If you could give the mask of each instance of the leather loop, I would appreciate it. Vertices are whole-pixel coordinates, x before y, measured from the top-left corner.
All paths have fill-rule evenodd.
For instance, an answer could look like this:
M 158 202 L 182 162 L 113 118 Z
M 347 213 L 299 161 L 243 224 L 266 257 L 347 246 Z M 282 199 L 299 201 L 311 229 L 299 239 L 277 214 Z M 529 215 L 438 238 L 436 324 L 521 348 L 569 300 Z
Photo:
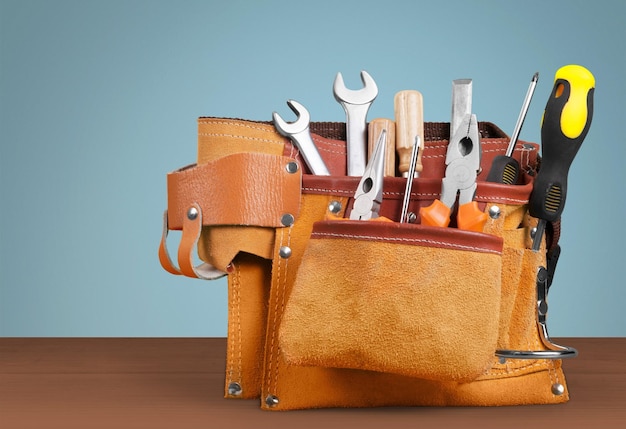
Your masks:
M 282 227 L 281 218 L 284 214 L 290 214 L 296 217 L 299 213 L 302 171 L 289 172 L 286 167 L 290 162 L 295 162 L 294 158 L 258 153 L 246 152 L 229 155 L 202 165 L 192 165 L 168 174 L 167 180 L 168 194 L 168 221 L 170 229 L 179 230 L 183 227 L 188 209 L 195 203 L 201 208 L 203 225 L 250 225 L 268 227 Z
M 222 277 L 227 273 L 217 269 L 210 264 L 204 262 L 195 267 L 193 261 L 194 252 L 197 247 L 202 225 L 202 213 L 199 205 L 194 204 L 189 208 L 195 210 L 195 216 L 186 216 L 183 228 L 183 232 L 178 251 L 178 262 L 180 268 L 176 267 L 170 257 L 166 244 L 169 231 L 167 209 L 164 213 L 163 231 L 158 254 L 161 265 L 168 272 L 175 275 L 184 275 L 188 277 L 210 280 Z
M 194 255 L 202 228 L 202 217 L 203 219 L 202 209 L 198 203 L 193 203 L 189 208 L 183 222 L 183 231 L 178 251 L 178 261 L 181 273 L 188 277 L 206 279 L 208 280 L 215 279 L 225 276 L 225 272 L 218 270 L 206 262 L 194 267 Z
M 182 274 L 179 269 L 175 267 L 169 255 L 166 244 L 169 231 L 168 220 L 168 213 L 166 209 L 164 213 L 163 226 L 162 237 L 160 242 L 158 254 L 161 265 L 166 271 L 177 276 Z

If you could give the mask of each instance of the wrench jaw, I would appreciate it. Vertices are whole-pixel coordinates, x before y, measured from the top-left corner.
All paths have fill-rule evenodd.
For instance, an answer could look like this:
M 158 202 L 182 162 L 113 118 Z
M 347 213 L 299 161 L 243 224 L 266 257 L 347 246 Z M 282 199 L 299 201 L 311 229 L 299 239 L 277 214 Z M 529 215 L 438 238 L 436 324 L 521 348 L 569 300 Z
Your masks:
M 333 91 L 335 99 L 341 104 L 345 103 L 355 105 L 371 104 L 378 95 L 378 88 L 373 78 L 365 71 L 361 71 L 361 80 L 364 86 L 364 87 L 358 90 L 351 90 L 346 87 L 341 72 L 337 73 L 333 86 Z
M 288 100 L 287 103 L 291 110 L 296 114 L 297 118 L 294 122 L 289 123 L 284 120 L 277 112 L 273 112 L 273 119 L 274 125 L 278 133 L 285 137 L 289 138 L 299 151 L 302 157 L 312 173 L 316 175 L 331 175 L 312 139 L 309 128 L 310 119 L 310 115 L 307 109 L 301 104 L 294 100 Z
M 367 113 L 371 104 L 378 95 L 378 88 L 372 77 L 365 71 L 361 71 L 361 77 L 364 87 L 358 90 L 351 90 L 346 88 L 341 72 L 338 73 L 333 85 L 333 92 L 335 98 L 343 108 L 346 114 L 347 155 L 348 159 L 347 172 L 348 176 L 361 176 L 366 166 L 367 136 Z
M 273 112 L 273 122 L 278 132 L 282 135 L 288 137 L 293 134 L 297 134 L 307 130 L 309 128 L 310 118 L 310 114 L 306 108 L 301 104 L 294 100 L 288 100 L 287 104 L 292 111 L 297 117 L 295 121 L 290 123 L 285 121 L 277 112 Z

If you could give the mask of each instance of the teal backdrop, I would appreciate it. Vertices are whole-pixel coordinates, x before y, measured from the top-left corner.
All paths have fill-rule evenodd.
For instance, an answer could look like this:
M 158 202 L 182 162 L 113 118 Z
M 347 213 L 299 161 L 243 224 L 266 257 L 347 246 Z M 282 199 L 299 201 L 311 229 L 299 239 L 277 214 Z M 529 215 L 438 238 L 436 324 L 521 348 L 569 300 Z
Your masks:
M 0 0 L 0 336 L 225 336 L 227 319 L 226 281 L 207 282 L 172 276 L 161 269 L 157 257 L 168 172 L 195 161 L 197 116 L 219 116 L 269 120 L 274 109 L 291 119 L 285 100 L 292 98 L 306 105 L 315 121 L 344 121 L 344 112 L 331 95 L 335 73 L 342 71 L 348 87 L 359 88 L 359 70 L 368 70 L 381 89 L 368 117 L 393 116 L 393 95 L 404 88 L 423 92 L 426 121 L 449 121 L 452 79 L 473 78 L 473 109 L 480 120 L 493 122 L 511 134 L 533 72 L 541 76 L 520 138 L 539 143 L 541 117 L 557 68 L 574 62 L 589 68 L 597 79 L 593 125 L 570 171 L 569 192 L 563 218 L 562 254 L 550 295 L 549 329 L 552 336 L 626 336 L 624 257 L 626 210 L 625 196 L 626 2 L 621 0 L 431 1 L 277 1 L 156 1 L 67 1 Z

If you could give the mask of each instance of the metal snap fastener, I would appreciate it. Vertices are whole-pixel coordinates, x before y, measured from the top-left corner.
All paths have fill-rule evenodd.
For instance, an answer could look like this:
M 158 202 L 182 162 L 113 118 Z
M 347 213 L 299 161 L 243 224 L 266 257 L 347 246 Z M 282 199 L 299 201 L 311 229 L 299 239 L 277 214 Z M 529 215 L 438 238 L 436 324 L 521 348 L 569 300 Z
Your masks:
M 241 395 L 242 391 L 242 388 L 240 384 L 236 382 L 231 382 L 228 387 L 228 394 L 232 396 L 237 396 Z
M 299 169 L 298 163 L 294 161 L 290 161 L 292 162 L 287 163 L 285 168 L 288 173 L 292 174 L 296 173 Z
M 282 246 L 279 250 L 279 255 L 280 257 L 285 259 L 290 257 L 292 253 L 292 251 L 290 247 L 286 246 Z
M 294 223 L 295 219 L 293 215 L 288 213 L 281 216 L 281 223 L 285 226 L 287 227 L 292 225 Z
M 187 215 L 188 219 L 193 221 L 194 220 L 198 217 L 199 212 L 198 211 L 195 207 L 190 207 L 187 213 Z
M 499 218 L 501 214 L 501 211 L 499 207 L 495 205 L 494 205 L 489 208 L 489 214 L 490 218 L 494 219 L 494 220 Z
M 276 396 L 271 394 L 267 396 L 265 400 L 266 405 L 270 407 L 273 407 L 279 404 L 279 398 Z
M 559 383 L 555 383 L 554 385 L 553 383 L 551 390 L 553 394 L 559 396 L 565 393 L 565 389 L 563 385 Z
M 337 214 L 341 211 L 342 207 L 341 203 L 338 201 L 334 200 L 329 203 L 328 209 L 331 213 L 336 214 Z

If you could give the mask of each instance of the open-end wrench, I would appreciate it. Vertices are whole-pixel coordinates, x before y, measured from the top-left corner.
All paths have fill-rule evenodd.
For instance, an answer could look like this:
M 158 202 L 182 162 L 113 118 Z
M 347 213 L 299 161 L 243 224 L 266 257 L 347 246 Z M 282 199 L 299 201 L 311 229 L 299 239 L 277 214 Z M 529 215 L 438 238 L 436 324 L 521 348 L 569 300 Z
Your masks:
M 363 176 L 366 167 L 367 139 L 366 133 L 367 129 L 367 113 L 372 103 L 378 94 L 378 89 L 376 84 L 372 77 L 365 71 L 361 71 L 361 79 L 364 85 L 363 89 L 357 90 L 351 90 L 345 87 L 344 81 L 341 73 L 338 73 L 334 82 L 333 89 L 334 97 L 342 106 L 346 113 L 347 121 L 347 176 Z
M 299 150 L 307 165 L 313 174 L 318 175 L 331 175 L 312 139 L 309 128 L 310 120 L 310 115 L 307 109 L 301 104 L 294 100 L 288 100 L 287 104 L 297 116 L 296 121 L 289 123 L 282 119 L 277 112 L 273 112 L 273 120 L 275 127 L 280 134 L 291 139 Z

